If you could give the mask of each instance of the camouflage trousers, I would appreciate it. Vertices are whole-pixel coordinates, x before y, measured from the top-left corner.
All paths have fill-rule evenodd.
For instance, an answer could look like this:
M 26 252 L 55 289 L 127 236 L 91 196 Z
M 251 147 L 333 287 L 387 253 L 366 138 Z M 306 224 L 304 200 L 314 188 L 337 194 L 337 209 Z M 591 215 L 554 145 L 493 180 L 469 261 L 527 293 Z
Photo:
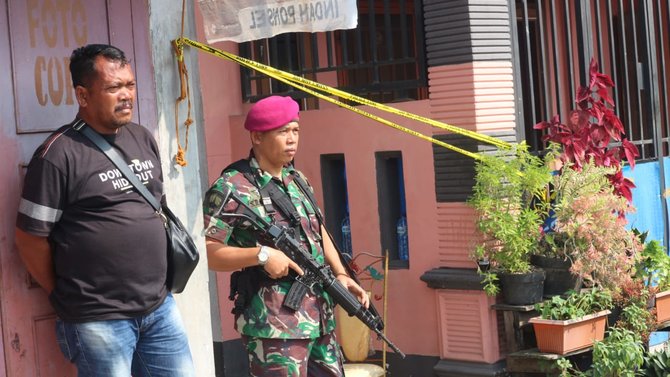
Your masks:
M 242 340 L 249 357 L 249 370 L 250 376 L 259 377 L 344 377 L 340 348 L 333 332 L 314 339 L 273 339 L 242 336 Z

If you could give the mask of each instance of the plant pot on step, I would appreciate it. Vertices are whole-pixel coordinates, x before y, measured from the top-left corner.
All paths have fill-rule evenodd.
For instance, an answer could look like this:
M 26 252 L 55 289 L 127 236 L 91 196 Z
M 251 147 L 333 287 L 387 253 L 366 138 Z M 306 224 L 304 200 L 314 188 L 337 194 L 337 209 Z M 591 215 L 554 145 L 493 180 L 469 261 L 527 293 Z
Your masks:
M 563 294 L 570 290 L 577 290 L 581 287 L 582 281 L 578 276 L 571 273 L 570 268 L 572 263 L 569 259 L 565 259 L 558 257 L 551 257 L 540 255 L 532 255 L 530 259 L 532 265 L 540 268 L 545 271 L 544 291 L 543 293 L 545 297 Z
M 570 352 L 590 347 L 596 341 L 603 340 L 607 315 L 611 312 L 608 310 L 604 310 L 597 313 L 569 320 L 552 320 L 535 317 L 529 320 L 533 325 L 538 348 L 541 352 L 564 355 Z
M 657 322 L 659 324 L 670 320 L 670 290 L 666 291 L 660 292 L 655 295 L 655 302 Z
M 501 287 L 503 302 L 510 305 L 530 305 L 542 301 L 545 275 L 544 270 L 537 269 L 530 272 L 521 274 L 503 273 L 497 273 Z

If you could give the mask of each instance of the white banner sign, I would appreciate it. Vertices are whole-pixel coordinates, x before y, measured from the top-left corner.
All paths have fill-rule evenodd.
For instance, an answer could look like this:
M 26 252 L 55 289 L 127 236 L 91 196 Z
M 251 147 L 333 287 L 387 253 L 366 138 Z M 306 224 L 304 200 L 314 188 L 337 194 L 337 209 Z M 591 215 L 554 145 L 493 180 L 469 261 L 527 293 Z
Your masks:
M 227 41 L 242 42 L 272 37 L 278 34 L 290 32 L 317 32 L 344 29 L 354 29 L 357 25 L 357 15 L 356 0 L 198 0 L 203 17 L 207 42 Z

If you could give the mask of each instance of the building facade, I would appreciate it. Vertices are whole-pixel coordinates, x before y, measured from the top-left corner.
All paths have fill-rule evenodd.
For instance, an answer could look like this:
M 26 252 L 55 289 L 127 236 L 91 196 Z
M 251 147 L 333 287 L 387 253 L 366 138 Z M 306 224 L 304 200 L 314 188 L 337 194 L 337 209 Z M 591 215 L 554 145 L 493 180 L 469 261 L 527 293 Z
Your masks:
M 113 43 L 130 53 L 138 81 L 138 121 L 150 128 L 160 141 L 169 198 L 203 247 L 199 209 L 202 193 L 228 163 L 247 156 L 250 143 L 242 122 L 251 103 L 270 94 L 290 95 L 300 103 L 301 141 L 296 166 L 308 176 L 325 211 L 327 224 L 337 243 L 353 254 L 389 255 L 386 335 L 409 356 L 404 361 L 389 353 L 390 373 L 399 376 L 431 376 L 496 375 L 503 371 L 507 352 L 500 314 L 491 308 L 496 301 L 482 292 L 473 262 L 468 258 L 476 238 L 473 210 L 466 204 L 474 179 L 474 160 L 335 106 L 225 60 L 186 47 L 194 115 L 186 168 L 176 167 L 174 101 L 180 92 L 179 78 L 169 42 L 181 34 L 181 4 L 149 1 L 102 1 L 0 0 L 0 82 L 7 92 L 0 104 L 1 145 L 9 159 L 0 169 L 6 183 L 0 187 L 0 326 L 2 330 L 0 368 L 9 376 L 74 375 L 57 350 L 52 330 L 54 317 L 43 292 L 31 281 L 13 248 L 13 227 L 23 170 L 32 152 L 50 131 L 72 119 L 76 108 L 67 75 L 67 55 L 77 45 L 94 42 Z M 322 33 L 293 33 L 242 44 L 221 41 L 213 46 L 406 111 L 512 142 L 525 141 L 539 151 L 543 148 L 541 137 L 531 126 L 558 113 L 564 120 L 573 106 L 577 86 L 585 84 L 591 57 L 615 80 L 616 108 L 630 139 L 640 147 L 641 162 L 633 173 L 637 187 L 653 199 L 635 202 L 639 213 L 654 213 L 633 220 L 661 241 L 668 238 L 665 159 L 668 153 L 670 50 L 668 2 L 661 1 L 627 1 L 583 0 L 572 2 L 509 0 L 359 0 L 359 26 L 353 30 Z M 205 259 L 179 301 L 198 360 L 199 375 L 246 376 L 238 335 L 233 330 L 227 273 L 207 274 Z M 488 152 L 494 148 L 420 122 L 361 107 L 422 134 L 474 152 Z M 203 23 L 196 1 L 186 7 L 185 35 L 204 42 Z M 372 284 L 373 297 L 382 296 L 381 286 Z M 378 356 L 383 344 L 372 342 Z

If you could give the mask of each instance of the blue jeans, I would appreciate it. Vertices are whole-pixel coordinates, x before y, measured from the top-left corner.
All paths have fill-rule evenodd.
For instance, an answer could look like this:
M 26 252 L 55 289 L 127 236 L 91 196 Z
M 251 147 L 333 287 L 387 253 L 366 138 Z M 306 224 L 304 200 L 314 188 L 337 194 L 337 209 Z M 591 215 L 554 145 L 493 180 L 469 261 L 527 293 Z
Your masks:
M 79 377 L 95 376 L 100 377 L 138 377 L 191 377 L 195 375 L 193 363 L 186 334 L 179 313 L 172 295 L 168 294 L 163 304 L 151 313 L 131 319 L 123 320 L 110 320 L 80 323 L 73 323 L 56 320 L 56 335 L 61 350 L 67 359 L 76 364 Z

